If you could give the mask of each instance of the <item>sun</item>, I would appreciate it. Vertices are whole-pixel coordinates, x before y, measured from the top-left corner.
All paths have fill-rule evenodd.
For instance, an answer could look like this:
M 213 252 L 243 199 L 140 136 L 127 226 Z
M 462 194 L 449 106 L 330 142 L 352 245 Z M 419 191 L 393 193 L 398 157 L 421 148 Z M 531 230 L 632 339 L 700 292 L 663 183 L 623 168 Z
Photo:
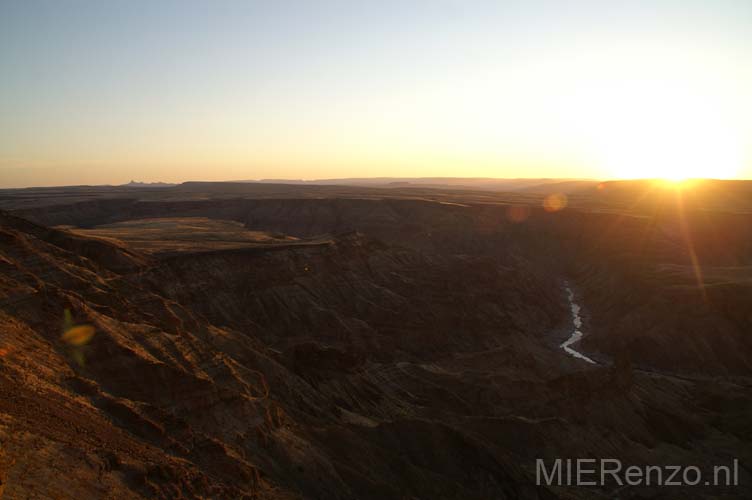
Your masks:
M 741 144 L 734 141 L 734 136 L 716 125 L 710 120 L 697 116 L 689 124 L 681 114 L 656 117 L 652 123 L 648 114 L 630 121 L 620 121 L 610 127 L 609 137 L 601 137 L 597 145 L 597 155 L 602 167 L 617 178 L 659 178 L 677 182 L 692 178 L 734 178 L 743 163 Z
M 687 180 L 689 177 L 686 176 L 680 173 L 670 173 L 660 178 L 670 183 L 677 184 L 679 184 Z
M 637 53 L 620 59 L 620 65 L 599 65 L 600 74 L 590 73 L 571 94 L 565 109 L 569 118 L 567 123 L 583 146 L 584 153 L 602 174 L 616 178 L 659 178 L 676 181 L 692 178 L 734 178 L 743 170 L 747 153 L 744 119 L 738 105 L 714 78 L 712 72 L 699 73 L 681 68 L 668 68 L 657 59 L 652 61 L 650 53 Z
M 658 88 L 650 92 L 642 93 L 615 107 L 613 116 L 595 136 L 594 150 L 603 169 L 618 178 L 660 178 L 676 182 L 691 178 L 733 178 L 743 165 L 743 142 L 733 128 L 714 109 L 705 107 L 702 102 L 690 99 L 681 102 L 667 92 L 663 95 Z

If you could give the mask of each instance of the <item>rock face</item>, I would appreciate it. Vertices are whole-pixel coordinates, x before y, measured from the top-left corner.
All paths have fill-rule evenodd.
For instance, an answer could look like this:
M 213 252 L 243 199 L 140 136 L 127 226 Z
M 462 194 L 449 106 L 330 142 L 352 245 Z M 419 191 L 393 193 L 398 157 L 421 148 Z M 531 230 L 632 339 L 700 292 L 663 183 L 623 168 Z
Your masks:
M 413 200 L 290 200 L 167 201 L 102 200 L 23 213 L 37 222 L 0 212 L 0 490 L 7 498 L 319 498 L 323 499 L 490 498 L 600 498 L 617 490 L 615 485 L 595 489 L 536 485 L 536 458 L 618 457 L 626 464 L 728 464 L 732 456 L 751 464 L 749 419 L 751 412 L 747 285 L 716 283 L 701 297 L 686 279 L 686 259 L 669 220 L 649 238 L 634 240 L 653 222 L 636 217 L 613 229 L 614 216 L 576 211 L 552 214 L 531 208 L 523 221 L 511 220 L 506 207 L 450 205 Z M 141 254 L 122 242 L 84 237 L 38 224 L 90 227 L 139 217 L 193 217 L 235 219 L 250 228 L 303 238 L 317 236 L 315 243 L 157 255 Z M 599 366 L 587 365 L 560 353 L 556 332 L 566 332 L 570 318 L 561 284 L 566 275 L 584 298 L 586 338 L 581 345 L 598 356 Z M 668 493 L 683 498 L 737 498 L 752 495 L 745 469 L 738 488 L 689 488 Z M 731 256 L 746 263 L 743 250 L 716 255 L 719 269 Z M 626 495 L 661 498 L 655 490 L 633 488 Z M 688 369 L 700 361 L 706 376 L 687 376 Z M 695 251 L 704 258 L 715 252 L 710 244 Z M 703 325 L 713 325 L 715 337 L 703 335 Z

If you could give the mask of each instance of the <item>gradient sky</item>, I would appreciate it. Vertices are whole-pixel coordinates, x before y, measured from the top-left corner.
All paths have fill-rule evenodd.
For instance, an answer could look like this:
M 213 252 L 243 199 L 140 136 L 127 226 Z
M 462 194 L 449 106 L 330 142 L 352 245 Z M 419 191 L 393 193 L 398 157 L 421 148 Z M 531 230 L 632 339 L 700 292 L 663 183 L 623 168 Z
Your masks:
M 0 187 L 39 185 L 122 183 L 130 180 L 157 181 L 394 176 L 590 177 L 697 176 L 752 178 L 752 1 L 606 1 L 336 1 L 146 1 L 0 0 Z

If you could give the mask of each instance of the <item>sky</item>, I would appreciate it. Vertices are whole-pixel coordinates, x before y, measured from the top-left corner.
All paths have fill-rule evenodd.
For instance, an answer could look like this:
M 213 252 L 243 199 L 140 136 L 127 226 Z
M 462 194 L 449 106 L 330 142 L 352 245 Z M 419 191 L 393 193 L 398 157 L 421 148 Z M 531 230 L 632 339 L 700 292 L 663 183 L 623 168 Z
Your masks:
M 0 187 L 120 183 L 138 181 L 232 180 L 271 178 L 303 179 L 388 176 L 627 178 L 642 177 L 752 178 L 752 4 L 749 0 L 515 1 L 251 1 L 150 1 L 0 0 Z

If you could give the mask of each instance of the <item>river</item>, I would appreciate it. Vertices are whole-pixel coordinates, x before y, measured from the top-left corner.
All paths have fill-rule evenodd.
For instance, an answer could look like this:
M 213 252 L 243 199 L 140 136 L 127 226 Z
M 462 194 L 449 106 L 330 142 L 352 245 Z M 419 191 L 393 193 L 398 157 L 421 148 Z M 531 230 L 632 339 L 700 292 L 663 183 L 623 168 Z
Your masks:
M 570 287 L 565 283 L 565 290 L 567 294 L 571 312 L 573 325 L 573 332 L 560 346 L 567 354 L 592 364 L 597 364 L 592 359 L 577 351 L 572 346 L 581 340 L 583 336 L 581 329 L 582 325 L 582 319 L 580 315 L 581 306 L 576 303 L 574 293 Z

